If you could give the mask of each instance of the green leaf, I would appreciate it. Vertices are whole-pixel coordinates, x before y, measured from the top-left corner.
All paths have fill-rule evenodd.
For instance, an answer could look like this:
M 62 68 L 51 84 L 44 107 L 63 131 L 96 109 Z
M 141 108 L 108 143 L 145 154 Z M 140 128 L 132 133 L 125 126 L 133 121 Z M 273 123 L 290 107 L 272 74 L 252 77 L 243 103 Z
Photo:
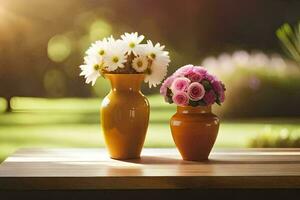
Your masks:
M 189 103 L 189 105 L 195 107 L 199 105 L 197 101 L 194 101 L 190 100 Z
M 221 102 L 219 98 L 219 96 L 216 100 L 216 103 L 221 106 Z
M 172 96 L 173 95 L 172 92 L 168 87 L 167 89 L 167 93 L 165 97 L 165 101 L 169 103 L 170 104 L 172 104 L 173 103 Z
M 201 82 L 205 89 L 207 91 L 211 89 L 212 89 L 212 87 L 209 81 L 205 80 L 204 80 Z
M 206 102 L 205 104 L 204 100 L 200 100 L 197 102 L 199 106 L 206 106 Z

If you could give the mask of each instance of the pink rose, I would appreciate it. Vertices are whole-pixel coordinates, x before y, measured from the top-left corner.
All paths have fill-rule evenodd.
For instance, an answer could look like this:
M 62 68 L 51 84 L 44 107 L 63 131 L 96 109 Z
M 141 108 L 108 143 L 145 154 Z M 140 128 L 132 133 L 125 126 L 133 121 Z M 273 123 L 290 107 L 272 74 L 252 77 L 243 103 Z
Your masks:
M 193 71 L 192 71 L 187 74 L 187 78 L 188 78 L 193 82 L 200 82 L 203 78 L 204 76 L 201 74 L 197 72 Z
M 217 91 L 218 95 L 222 90 L 223 92 L 223 88 L 220 81 L 216 80 L 215 79 L 212 83 L 212 86 L 216 93 Z
M 224 102 L 225 98 L 225 94 L 224 87 L 222 84 L 222 82 L 216 79 L 212 82 L 212 86 L 216 94 L 217 93 L 219 97 L 219 99 L 221 103 Z
M 224 84 L 213 75 L 209 73 L 204 67 L 198 66 L 189 65 L 185 65 L 177 70 L 175 73 L 164 81 L 160 89 L 160 93 L 165 97 L 165 100 L 169 103 L 174 103 L 182 106 L 189 105 L 190 101 L 200 102 L 198 101 L 201 100 L 201 106 L 203 102 L 207 105 L 213 104 L 217 101 L 218 105 L 225 101 L 225 88 Z M 205 87 L 210 88 L 209 91 L 205 91 Z M 202 86 L 201 81 L 203 84 Z M 193 104 L 193 102 L 190 103 Z
M 175 93 L 178 91 L 185 91 L 189 85 L 190 81 L 188 78 L 183 77 L 179 77 L 175 79 L 172 84 L 171 87 L 172 92 Z
M 184 76 L 191 72 L 193 70 L 194 66 L 190 64 L 188 65 L 186 65 L 182 67 L 177 70 L 176 71 L 174 74 L 174 76 Z
M 210 92 L 206 92 L 203 98 L 206 104 L 209 105 L 213 104 L 215 102 L 216 98 L 215 92 L 212 90 L 208 91 Z
M 203 76 L 205 76 L 207 74 L 207 70 L 203 67 L 199 66 L 194 66 L 193 71 L 193 72 L 201 74 Z
M 206 74 L 205 77 L 209 82 L 213 82 L 216 78 L 216 77 L 210 74 Z
M 173 95 L 172 99 L 174 103 L 180 106 L 184 106 L 188 105 L 189 101 L 189 98 L 187 93 L 180 91 L 179 91 L 174 94 Z
M 193 84 L 192 82 L 188 88 L 188 95 L 190 99 L 194 101 L 198 101 L 202 99 L 205 94 L 205 90 L 202 84 L 201 84 L 197 82 L 193 82 Z

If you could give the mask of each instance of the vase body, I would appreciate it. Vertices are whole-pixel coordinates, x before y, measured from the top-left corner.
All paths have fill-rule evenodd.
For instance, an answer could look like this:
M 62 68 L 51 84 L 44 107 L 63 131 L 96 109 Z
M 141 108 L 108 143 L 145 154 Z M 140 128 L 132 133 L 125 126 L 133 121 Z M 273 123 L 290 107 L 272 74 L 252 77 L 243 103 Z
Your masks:
M 197 106 L 199 107 L 183 106 L 185 107 L 178 106 L 177 111 L 172 117 L 170 121 L 170 125 L 173 139 L 181 155 L 184 160 L 197 161 L 207 160 L 211 150 L 216 140 L 219 128 L 219 121 L 218 117 L 211 112 L 211 106 Z
M 111 81 L 111 90 L 107 96 L 102 101 L 100 112 L 102 131 L 104 135 L 106 145 L 110 154 L 111 158 L 118 159 L 130 159 L 139 158 L 144 142 L 148 126 L 150 109 L 148 99 L 141 93 L 140 88 L 141 84 L 144 79 L 144 74 L 105 74 L 105 77 Z

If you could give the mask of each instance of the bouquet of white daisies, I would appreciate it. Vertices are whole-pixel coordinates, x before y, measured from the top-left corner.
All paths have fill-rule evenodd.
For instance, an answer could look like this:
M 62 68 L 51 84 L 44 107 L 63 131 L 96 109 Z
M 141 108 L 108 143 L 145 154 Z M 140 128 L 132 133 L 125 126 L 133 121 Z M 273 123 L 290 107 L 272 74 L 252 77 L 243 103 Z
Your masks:
M 137 33 L 126 33 L 121 35 L 121 39 L 115 39 L 111 36 L 102 40 L 97 41 L 92 44 L 86 52 L 86 56 L 84 58 L 84 64 L 80 66 L 81 70 L 80 75 L 86 77 L 86 83 L 91 83 L 94 85 L 98 77 L 102 76 L 106 73 L 117 74 L 145 74 L 145 78 L 144 81 L 149 84 L 149 87 L 156 87 L 163 80 L 167 73 L 167 68 L 170 61 L 169 52 L 163 50 L 166 47 L 157 43 L 154 45 L 149 39 L 146 44 L 140 44 L 144 40 L 144 36 Z

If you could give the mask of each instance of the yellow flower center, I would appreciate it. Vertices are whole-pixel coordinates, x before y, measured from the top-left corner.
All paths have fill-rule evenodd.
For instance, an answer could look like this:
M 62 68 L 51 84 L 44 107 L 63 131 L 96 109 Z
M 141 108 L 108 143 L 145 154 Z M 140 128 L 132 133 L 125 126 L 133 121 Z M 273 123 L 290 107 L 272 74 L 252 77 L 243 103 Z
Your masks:
M 112 59 L 112 60 L 114 63 L 118 63 L 119 59 L 117 56 L 114 56 Z
M 134 48 L 135 47 L 135 43 L 131 42 L 129 45 L 130 48 Z
M 105 53 L 105 51 L 103 49 L 99 51 L 99 55 L 103 56 Z
M 154 59 L 156 58 L 156 54 L 155 53 L 151 53 L 150 56 L 153 60 Z
M 97 63 L 96 65 L 95 63 L 94 68 L 96 71 L 100 69 L 100 67 Z
M 138 68 L 139 67 L 142 67 L 143 65 L 143 63 L 140 59 L 137 63 Z

